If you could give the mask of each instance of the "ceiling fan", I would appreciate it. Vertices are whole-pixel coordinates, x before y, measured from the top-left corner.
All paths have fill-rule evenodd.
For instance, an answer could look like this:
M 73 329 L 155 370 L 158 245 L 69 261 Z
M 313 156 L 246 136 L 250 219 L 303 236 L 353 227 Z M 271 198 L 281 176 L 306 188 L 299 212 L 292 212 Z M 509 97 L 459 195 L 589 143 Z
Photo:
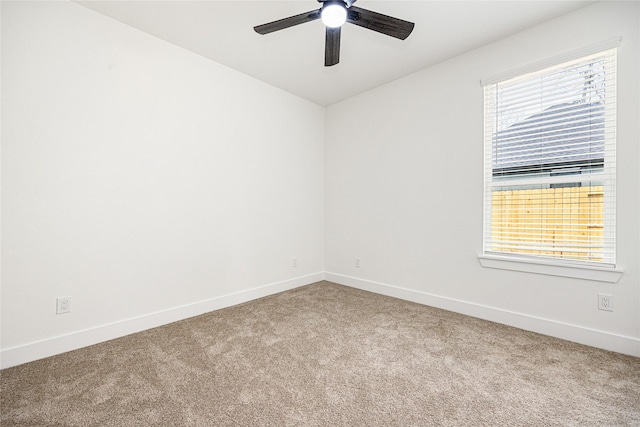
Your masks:
M 322 4 L 320 9 L 296 15 L 254 27 L 255 31 L 260 34 L 266 34 L 316 20 L 321 18 L 326 27 L 325 52 L 325 66 L 331 66 L 339 64 L 341 26 L 346 22 L 403 40 L 411 34 L 415 24 L 410 22 L 353 6 L 356 0 L 316 0 Z

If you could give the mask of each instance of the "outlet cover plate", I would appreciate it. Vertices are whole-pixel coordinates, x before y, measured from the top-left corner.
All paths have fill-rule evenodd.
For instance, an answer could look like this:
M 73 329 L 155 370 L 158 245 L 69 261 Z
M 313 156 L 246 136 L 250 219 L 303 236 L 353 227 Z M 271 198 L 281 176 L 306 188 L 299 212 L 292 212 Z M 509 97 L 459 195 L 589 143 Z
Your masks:
M 71 297 L 58 297 L 56 300 L 56 314 L 60 314 L 69 313 L 71 312 Z
M 598 309 L 601 310 L 609 311 L 613 311 L 613 295 L 605 294 L 598 294 Z

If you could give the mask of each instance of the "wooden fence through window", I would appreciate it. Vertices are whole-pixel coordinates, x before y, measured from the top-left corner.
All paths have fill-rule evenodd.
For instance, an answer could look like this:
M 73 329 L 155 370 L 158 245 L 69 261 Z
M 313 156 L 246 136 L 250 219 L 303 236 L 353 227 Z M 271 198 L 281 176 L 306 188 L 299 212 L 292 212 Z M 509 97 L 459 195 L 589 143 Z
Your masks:
M 604 217 L 603 186 L 574 186 L 572 187 L 518 190 L 506 190 L 494 191 L 492 195 L 492 239 L 494 251 L 528 254 L 592 261 L 603 261 L 604 225 Z

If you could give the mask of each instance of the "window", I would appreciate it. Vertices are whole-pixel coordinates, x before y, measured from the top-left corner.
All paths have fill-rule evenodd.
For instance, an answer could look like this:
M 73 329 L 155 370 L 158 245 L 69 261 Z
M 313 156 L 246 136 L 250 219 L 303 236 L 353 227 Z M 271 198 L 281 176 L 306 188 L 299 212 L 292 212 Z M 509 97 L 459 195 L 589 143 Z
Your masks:
M 528 260 L 544 260 L 564 264 L 580 264 L 615 267 L 615 210 L 616 48 L 484 85 L 485 132 L 484 229 L 484 255 L 507 255 Z

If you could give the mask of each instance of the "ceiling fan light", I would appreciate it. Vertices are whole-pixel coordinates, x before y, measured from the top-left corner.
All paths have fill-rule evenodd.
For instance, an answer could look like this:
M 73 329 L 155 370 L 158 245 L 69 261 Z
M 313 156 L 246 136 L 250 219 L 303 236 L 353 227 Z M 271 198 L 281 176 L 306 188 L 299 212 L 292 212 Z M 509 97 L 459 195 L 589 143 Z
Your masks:
M 322 8 L 321 15 L 321 19 L 325 26 L 332 28 L 336 28 L 342 26 L 346 22 L 347 14 L 347 10 L 344 4 L 336 3 L 324 4 L 326 5 Z

